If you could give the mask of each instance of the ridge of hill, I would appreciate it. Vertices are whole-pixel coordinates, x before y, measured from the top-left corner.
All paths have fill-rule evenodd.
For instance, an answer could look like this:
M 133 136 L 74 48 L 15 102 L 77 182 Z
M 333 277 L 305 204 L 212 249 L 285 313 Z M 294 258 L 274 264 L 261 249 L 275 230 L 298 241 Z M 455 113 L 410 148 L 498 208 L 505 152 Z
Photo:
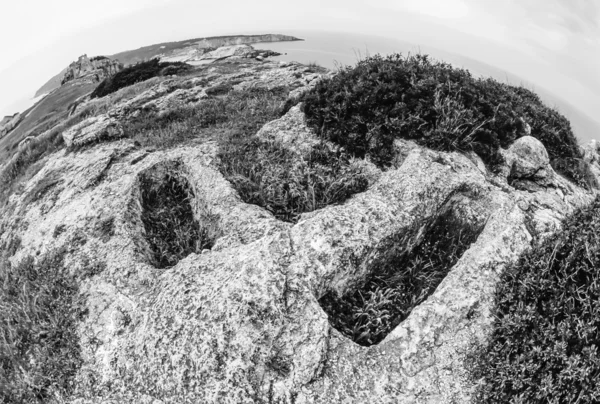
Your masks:
M 109 55 L 108 58 L 119 61 L 125 66 L 156 57 L 167 56 L 174 52 L 186 48 L 218 48 L 223 46 L 234 45 L 251 44 L 265 42 L 302 41 L 302 39 L 287 35 L 277 34 L 261 34 L 257 35 L 243 35 L 221 36 L 207 37 L 162 43 L 145 46 L 137 49 L 120 52 L 113 55 Z M 35 97 L 49 92 L 59 87 L 62 79 L 67 70 L 65 69 L 52 78 L 36 91 Z

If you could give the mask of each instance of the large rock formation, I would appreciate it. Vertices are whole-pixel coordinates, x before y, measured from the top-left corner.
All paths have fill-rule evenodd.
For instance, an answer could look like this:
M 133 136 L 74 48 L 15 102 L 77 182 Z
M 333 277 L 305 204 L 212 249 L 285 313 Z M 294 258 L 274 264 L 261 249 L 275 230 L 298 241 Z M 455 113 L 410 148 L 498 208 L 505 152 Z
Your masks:
M 14 129 L 20 122 L 22 119 L 22 115 L 19 113 L 15 113 L 14 115 L 10 116 L 5 116 L 0 122 L 0 138 L 4 137 L 7 133 Z
M 370 171 L 370 187 L 342 204 L 303 214 L 297 224 L 282 223 L 264 208 L 244 203 L 216 167 L 217 144 L 210 142 L 164 150 L 141 149 L 128 139 L 104 143 L 75 152 L 58 151 L 11 201 L 12 209 L 1 216 L 0 225 L 15 230 L 0 237 L 1 242 L 20 235 L 22 249 L 10 259 L 15 263 L 27 255 L 43 254 L 79 239 L 66 260 L 72 273 L 86 271 L 91 262 L 101 268 L 82 280 L 79 293 L 86 298 L 87 313 L 78 329 L 85 363 L 76 377 L 78 388 L 71 402 L 220 403 L 466 403 L 473 388 L 463 361 L 471 346 L 484 341 L 491 329 L 493 291 L 501 271 L 537 240 L 560 229 L 562 218 L 593 200 L 595 193 L 578 187 L 552 171 L 544 146 L 532 137 L 522 138 L 505 151 L 506 165 L 498 174 L 488 171 L 477 156 L 434 151 L 406 142 L 396 142 L 400 157 L 384 172 L 365 161 Z M 417 240 L 422 229 L 446 212 L 452 212 L 479 235 L 431 296 L 420 305 L 378 344 L 368 347 L 358 345 L 335 328 L 320 299 L 329 292 L 343 293 L 360 287 L 378 264 L 392 258 L 395 251 L 412 247 L 405 239 Z M 210 214 L 219 230 L 212 249 L 188 256 L 169 269 L 157 269 L 145 257 L 140 195 L 141 179 L 165 172 L 185 180 L 194 191 L 190 204 L 198 221 Z M 268 62 L 207 84 L 205 79 L 167 80 L 132 100 L 114 106 L 105 116 L 90 119 L 64 136 L 67 142 L 82 145 L 103 137 L 107 127 L 147 108 L 166 111 L 173 107 L 197 102 L 220 80 L 236 78 L 236 89 L 260 86 L 271 88 L 287 82 L 301 92 L 318 80 L 318 75 L 303 66 Z M 257 135 L 300 153 L 317 140 L 298 105 L 281 118 L 266 125 Z M 584 151 L 595 175 L 600 172 L 600 156 L 594 144 Z M 30 196 L 50 176 L 55 184 L 37 199 Z M 511 185 L 519 180 L 535 185 L 525 189 Z M 109 234 L 102 230 L 109 221 L 113 227 Z
M 85 55 L 81 55 L 77 61 L 71 63 L 64 74 L 61 81 L 61 85 L 73 80 L 77 79 L 81 81 L 95 82 L 99 82 L 113 75 L 122 69 L 123 65 L 119 62 L 103 56 L 94 57 L 90 59 Z

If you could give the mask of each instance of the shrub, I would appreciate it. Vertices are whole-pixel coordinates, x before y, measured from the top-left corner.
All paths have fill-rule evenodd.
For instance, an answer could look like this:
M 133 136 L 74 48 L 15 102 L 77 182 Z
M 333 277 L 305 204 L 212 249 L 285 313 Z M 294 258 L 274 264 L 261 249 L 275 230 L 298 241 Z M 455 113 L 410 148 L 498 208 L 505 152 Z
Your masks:
M 189 70 L 191 66 L 181 62 L 160 62 L 159 59 L 151 59 L 151 60 L 139 63 L 125 68 L 114 75 L 103 80 L 91 94 L 91 98 L 96 98 L 103 97 L 120 89 L 157 76 L 165 75 L 165 71 L 168 76 L 179 72 Z
M 64 250 L 40 259 L 37 264 L 32 257 L 27 257 L 19 265 L 11 266 L 8 262 L 0 263 L 0 401 L 8 403 L 30 403 L 45 402 L 51 398 L 64 397 L 73 389 L 73 379 L 81 363 L 81 358 L 76 328 L 76 322 L 81 313 L 76 283 L 63 266 Z
M 494 329 L 487 345 L 480 348 L 470 359 L 473 379 L 479 383 L 475 401 L 483 403 L 591 403 L 600 401 L 600 386 L 597 382 L 600 372 L 600 260 L 600 201 L 596 200 L 592 206 L 579 212 L 565 222 L 563 231 L 538 244 L 505 271 L 501 277 L 495 296 Z
M 390 248 L 386 248 L 383 258 L 374 263 L 369 276 L 363 285 L 340 296 L 330 291 L 318 300 L 327 314 L 333 327 L 360 345 L 369 346 L 380 342 L 436 289 L 462 255 L 478 237 L 483 226 L 465 223 L 452 209 L 449 209 L 431 223 L 426 225 L 422 237 L 411 251 L 407 248 L 414 231 L 409 231 L 395 241 Z M 389 256 L 384 255 L 390 251 L 394 252 Z
M 437 150 L 450 151 L 475 151 L 492 169 L 503 161 L 498 148 L 506 148 L 517 138 L 525 134 L 524 121 L 531 125 L 531 135 L 539 139 L 546 147 L 553 162 L 567 158 L 581 159 L 580 153 L 569 123 L 562 115 L 544 105 L 536 95 L 526 89 L 500 83 L 492 79 L 474 79 L 467 70 L 453 68 L 449 64 L 431 61 L 425 54 L 405 57 L 395 54 L 384 58 L 378 55 L 364 59 L 354 67 L 343 68 L 332 78 L 321 81 L 304 96 L 304 107 L 310 125 L 323 137 L 339 144 L 358 157 L 369 156 L 373 162 L 383 167 L 389 165 L 393 157 L 392 146 L 395 138 L 413 139 L 418 143 Z M 561 173 L 575 181 L 579 180 L 577 173 L 558 165 Z

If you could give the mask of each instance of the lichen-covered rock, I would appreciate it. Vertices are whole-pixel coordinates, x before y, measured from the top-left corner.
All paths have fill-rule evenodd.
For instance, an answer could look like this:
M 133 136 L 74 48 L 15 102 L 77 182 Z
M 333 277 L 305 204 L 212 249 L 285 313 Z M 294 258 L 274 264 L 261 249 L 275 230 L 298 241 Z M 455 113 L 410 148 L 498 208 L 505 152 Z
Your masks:
M 11 116 L 5 116 L 0 122 L 0 138 L 4 137 L 7 133 L 11 131 L 19 124 L 22 119 L 22 115 L 19 113 L 17 113 Z
M 62 135 L 66 145 L 69 147 L 74 146 L 82 146 L 97 141 L 118 138 L 123 136 L 123 130 L 121 125 L 117 120 L 110 118 L 105 115 L 101 115 L 96 117 L 92 117 L 85 120 L 65 131 Z
M 516 188 L 531 191 L 537 191 L 544 187 L 556 185 L 555 180 L 556 175 L 550 163 L 549 156 L 543 144 L 537 139 L 531 136 L 523 136 L 515 141 L 507 150 L 503 150 L 502 153 L 507 163 L 508 179 L 509 184 Z
M 263 402 L 310 403 L 468 403 L 474 385 L 466 376 L 464 357 L 472 345 L 486 340 L 492 325 L 493 292 L 500 273 L 536 240 L 559 230 L 562 218 L 593 200 L 594 194 L 551 174 L 545 151 L 529 138 L 510 148 L 504 173 L 496 175 L 485 170 L 476 156 L 432 151 L 415 144 L 397 144 L 403 156 L 384 172 L 374 167 L 368 189 L 342 204 L 303 214 L 296 224 L 280 222 L 264 208 L 244 203 L 216 168 L 217 143 L 211 142 L 165 150 L 142 150 L 127 139 L 105 143 L 73 152 L 61 151 L 51 156 L 41 170 L 10 201 L 12 208 L 0 217 L 0 224 L 21 237 L 22 249 L 9 259 L 15 263 L 26 256 L 68 246 L 67 266 L 81 278 L 80 293 L 85 297 L 87 312 L 79 326 L 83 362 L 71 403 L 162 402 L 250 403 Z M 321 302 L 326 293 L 344 294 L 362 286 L 377 263 L 387 260 L 394 251 L 408 248 L 426 226 L 455 201 L 464 220 L 478 223 L 478 236 L 431 295 L 375 346 L 361 346 L 335 329 Z M 171 267 L 158 269 L 148 260 L 140 192 L 142 174 L 160 165 L 167 166 L 193 189 L 188 201 L 198 223 L 209 216 L 218 230 L 212 248 L 190 254 Z M 105 135 L 108 127 L 151 101 L 159 109 L 169 106 L 169 81 L 124 106 L 117 106 L 107 114 L 81 123 L 63 134 L 70 145 L 81 144 Z M 302 154 L 320 142 L 306 126 L 301 108 L 295 106 L 283 117 L 266 125 L 257 135 Z M 313 81 L 295 77 L 301 67 L 291 64 L 265 72 L 247 71 L 239 77 L 238 87 L 291 85 L 301 89 Z M 519 178 L 553 182 L 533 192 L 512 188 L 507 181 L 509 171 Z M 203 91 L 201 81 L 174 96 L 178 100 Z M 598 150 L 589 150 L 588 161 L 598 170 Z M 2 233 L 0 244 L 13 235 Z
M 508 149 L 505 157 L 508 161 L 511 168 L 510 174 L 512 178 L 519 179 L 546 179 L 549 174 L 550 162 L 548 154 L 543 144 L 537 139 L 531 136 L 525 136 L 516 140 Z

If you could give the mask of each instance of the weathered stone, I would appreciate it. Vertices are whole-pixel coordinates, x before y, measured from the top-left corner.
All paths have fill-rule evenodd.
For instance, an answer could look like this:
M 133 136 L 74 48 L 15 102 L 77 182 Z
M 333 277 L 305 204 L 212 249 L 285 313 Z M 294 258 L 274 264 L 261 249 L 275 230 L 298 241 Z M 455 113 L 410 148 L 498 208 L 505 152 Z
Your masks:
M 0 122 L 0 138 L 4 137 L 7 134 L 11 131 L 19 124 L 22 119 L 22 115 L 19 113 L 15 113 L 14 115 L 10 116 L 5 116 Z
M 61 85 L 73 80 L 86 81 L 92 83 L 101 81 L 108 77 L 112 76 L 123 68 L 123 65 L 117 61 L 109 58 L 100 56 L 91 59 L 86 56 L 88 55 L 83 55 L 78 58 L 78 60 L 70 64 L 61 81 Z
M 539 191 L 545 187 L 556 185 L 555 181 L 556 175 L 550 163 L 548 154 L 543 144 L 537 139 L 531 136 L 523 136 L 515 141 L 508 149 L 502 151 L 503 156 L 506 161 L 507 170 L 504 170 L 509 184 L 518 189 L 527 190 L 533 192 Z
M 20 219 L 36 225 L 20 233 L 22 248 L 10 260 L 15 263 L 27 256 L 51 251 L 85 236 L 86 241 L 67 255 L 67 265 L 74 274 L 85 273 L 87 262 L 102 262 L 103 272 L 83 279 L 79 287 L 89 313 L 78 326 L 84 365 L 76 377 L 77 387 L 71 402 L 187 402 L 252 403 L 261 401 L 308 403 L 435 403 L 468 402 L 474 386 L 462 360 L 473 344 L 484 342 L 492 328 L 493 292 L 500 273 L 536 240 L 559 230 L 562 218 L 593 200 L 595 193 L 577 187 L 558 175 L 552 179 L 554 185 L 531 193 L 508 187 L 505 176 L 493 177 L 474 156 L 431 151 L 416 144 L 397 143 L 402 159 L 384 172 L 362 160 L 373 172 L 368 189 L 342 204 L 303 214 L 297 224 L 283 223 L 263 208 L 244 203 L 216 168 L 217 144 L 212 142 L 166 150 L 138 150 L 129 139 L 89 147 L 74 153 L 63 150 L 51 155 L 40 171 L 24 185 L 24 192 L 10 198 L 12 208 L 0 217 L 0 225 L 8 228 Z M 343 294 L 360 286 L 373 272 L 373 263 L 386 258 L 402 235 L 435 220 L 449 201 L 458 199 L 463 217 L 484 223 L 479 235 L 435 291 L 377 345 L 362 347 L 334 329 L 318 300 L 330 290 Z M 143 253 L 147 247 L 141 222 L 140 175 L 157 165 L 173 163 L 195 192 L 189 201 L 198 220 L 210 213 L 221 230 L 212 248 L 188 255 L 171 268 L 155 269 Z M 199 79 L 177 89 L 177 82 L 167 80 L 125 104 L 115 106 L 105 115 L 89 119 L 62 134 L 69 145 L 89 143 L 113 130 L 120 136 L 118 122 L 151 103 L 160 111 L 179 102 L 192 103 L 205 87 Z M 264 126 L 257 136 L 266 141 L 277 142 L 301 155 L 320 142 L 306 125 L 300 106 L 295 106 L 283 117 Z M 520 179 L 532 178 L 543 183 L 553 176 L 544 150 L 527 138 L 506 152 L 508 165 Z M 238 88 L 298 83 L 298 90 L 312 84 L 311 74 L 295 64 L 281 65 L 266 61 L 261 67 L 272 67 L 272 71 L 245 70 Z M 49 176 L 61 178 L 61 186 L 26 205 L 27 195 Z M 113 218 L 115 227 L 113 236 L 98 235 L 97 222 Z M 585 157 L 594 170 L 600 170 L 597 150 L 590 147 Z M 64 230 L 54 238 L 56 226 L 64 226 Z M 0 245 L 10 235 L 1 234 Z
M 525 136 L 518 139 L 508 148 L 507 158 L 510 167 L 512 163 L 510 176 L 516 179 L 545 179 L 548 175 L 548 170 L 550 163 L 548 154 L 543 144 L 536 138 L 529 136 Z
M 81 146 L 101 140 L 115 139 L 123 136 L 124 134 L 121 124 L 115 119 L 105 115 L 101 115 L 96 117 L 92 117 L 85 120 L 65 131 L 62 135 L 66 145 L 69 147 L 74 146 Z

